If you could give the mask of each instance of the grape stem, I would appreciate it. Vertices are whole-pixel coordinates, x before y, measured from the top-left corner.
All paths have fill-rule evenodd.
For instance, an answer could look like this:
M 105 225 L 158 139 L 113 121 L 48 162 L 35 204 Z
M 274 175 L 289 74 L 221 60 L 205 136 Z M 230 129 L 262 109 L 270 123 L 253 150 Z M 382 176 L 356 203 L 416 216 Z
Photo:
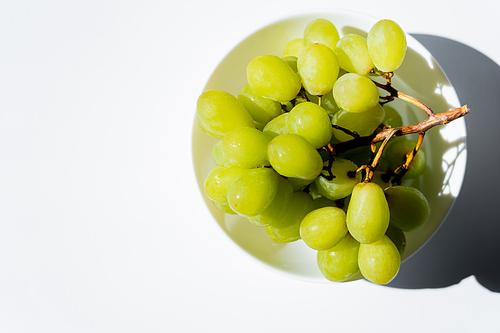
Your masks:
M 383 98 L 388 101 L 393 100 L 395 97 L 415 105 L 424 111 L 429 116 L 434 114 L 433 110 L 423 103 L 415 98 L 405 94 L 399 91 L 393 87 L 391 83 L 390 78 L 387 78 L 387 83 L 383 84 L 373 81 L 376 86 L 388 92 L 391 95 Z

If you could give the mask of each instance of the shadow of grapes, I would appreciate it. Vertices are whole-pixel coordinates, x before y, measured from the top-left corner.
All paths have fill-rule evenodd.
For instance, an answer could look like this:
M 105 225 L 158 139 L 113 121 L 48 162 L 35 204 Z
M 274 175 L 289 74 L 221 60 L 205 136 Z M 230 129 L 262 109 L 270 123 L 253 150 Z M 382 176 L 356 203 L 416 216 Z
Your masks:
M 478 51 L 458 42 L 437 36 L 413 34 L 413 36 L 429 50 L 440 65 L 454 87 L 462 104 L 467 104 L 471 111 L 465 118 L 467 130 L 467 167 L 464 181 L 461 191 L 445 221 L 428 243 L 420 250 L 404 262 L 399 274 L 388 286 L 398 288 L 416 289 L 425 288 L 440 288 L 459 283 L 462 279 L 474 275 L 479 283 L 491 291 L 500 292 L 500 205 L 498 201 L 498 194 L 500 187 L 500 180 L 495 171 L 500 162 L 497 144 L 498 140 L 498 124 L 500 124 L 500 94 L 496 91 L 500 85 L 500 66 Z

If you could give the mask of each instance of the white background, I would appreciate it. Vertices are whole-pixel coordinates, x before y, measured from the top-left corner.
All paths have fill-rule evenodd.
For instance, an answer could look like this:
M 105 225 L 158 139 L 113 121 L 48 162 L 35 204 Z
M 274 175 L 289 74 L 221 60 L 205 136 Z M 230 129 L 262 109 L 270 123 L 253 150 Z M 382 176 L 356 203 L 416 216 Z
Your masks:
M 196 184 L 191 157 L 191 132 L 197 98 L 219 61 L 243 38 L 273 20 L 312 9 L 329 8 L 349 9 L 396 20 L 406 32 L 442 36 L 465 44 L 500 64 L 500 47 L 498 43 L 500 2 L 488 0 L 464 1 L 316 1 L 181 1 L 0 1 L 0 332 L 359 332 L 364 331 L 383 332 L 499 332 L 500 295 L 480 285 L 472 275 L 455 285 L 440 288 L 404 289 L 377 286 L 364 281 L 346 284 L 317 284 L 294 280 L 266 269 L 234 246 L 210 215 Z

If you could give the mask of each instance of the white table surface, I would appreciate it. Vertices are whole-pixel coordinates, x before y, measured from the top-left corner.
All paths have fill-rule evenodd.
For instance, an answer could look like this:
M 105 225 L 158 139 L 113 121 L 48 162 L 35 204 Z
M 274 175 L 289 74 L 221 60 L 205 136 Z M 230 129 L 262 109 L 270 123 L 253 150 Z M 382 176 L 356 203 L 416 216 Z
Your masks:
M 464 44 L 500 65 L 499 21 L 500 3 L 489 0 L 465 1 L 377 1 L 358 1 L 335 3 L 331 1 L 184 1 L 180 4 L 166 1 L 0 1 L 0 332 L 367 332 L 499 332 L 500 283 L 480 284 L 474 275 L 459 276 L 455 284 L 406 288 L 379 286 L 363 281 L 346 284 L 315 284 L 291 279 L 272 272 L 239 250 L 212 219 L 198 189 L 191 160 L 191 136 L 196 100 L 218 62 L 243 38 L 273 20 L 305 10 L 331 8 L 349 9 L 396 20 L 406 32 L 446 38 Z M 491 266 L 500 265 L 498 258 Z

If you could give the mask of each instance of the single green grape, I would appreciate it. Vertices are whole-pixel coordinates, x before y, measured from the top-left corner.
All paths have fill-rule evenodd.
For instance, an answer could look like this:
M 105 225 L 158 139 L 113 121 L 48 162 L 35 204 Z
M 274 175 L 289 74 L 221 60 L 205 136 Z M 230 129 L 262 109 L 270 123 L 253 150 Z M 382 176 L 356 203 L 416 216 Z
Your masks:
M 317 250 L 326 250 L 335 246 L 347 234 L 347 230 L 345 212 L 341 209 L 337 207 L 327 207 L 316 209 L 307 214 L 303 219 L 300 225 L 300 235 L 304 242 L 311 248 Z
M 395 245 L 388 236 L 384 235 L 381 239 L 369 244 L 360 243 L 358 258 L 358 265 L 363 276 L 368 280 L 376 284 L 386 284 L 393 280 L 399 270 L 401 263 L 401 259 L 399 251 Z
M 391 139 L 384 150 L 383 154 L 391 169 L 394 170 L 406 162 L 406 154 L 410 153 L 416 146 L 416 142 L 407 139 L 403 137 Z M 426 165 L 426 155 L 424 150 L 420 148 L 412 160 L 404 176 L 407 179 L 418 177 L 425 171 Z
M 319 43 L 323 44 L 327 46 L 334 51 L 337 43 L 339 39 L 339 34 L 337 29 L 333 23 L 326 19 L 319 18 L 310 22 L 305 28 L 303 37 L 305 46 L 315 43 Z
M 373 81 L 367 77 L 356 73 L 346 73 L 335 81 L 333 88 L 333 95 L 338 106 L 342 109 L 354 113 L 366 111 L 376 106 L 379 101 L 379 94 L 378 89 Z
M 304 42 L 303 38 L 297 38 L 288 42 L 285 46 L 282 56 L 283 58 L 291 56 L 298 57 L 298 56 L 304 47 Z
M 364 183 L 364 182 L 356 185 L 353 190 L 347 211 L 347 226 L 352 236 L 360 243 L 373 243 L 380 239 L 385 233 L 389 224 L 390 216 L 389 207 L 382 188 L 377 184 L 372 182 Z
M 353 189 L 361 180 L 361 173 L 356 171 L 359 167 L 352 162 L 342 158 L 337 158 L 332 162 L 331 171 L 334 177 L 333 179 L 329 180 L 321 176 L 316 178 L 315 183 L 320 194 L 331 200 L 338 200 L 346 197 L 351 194 Z M 324 166 L 328 167 L 328 161 L 325 161 Z M 328 175 L 327 170 L 322 173 Z
M 233 164 L 222 164 L 214 167 L 210 172 L 206 178 L 204 184 L 204 189 L 207 197 L 216 202 L 223 203 L 227 203 L 227 197 L 228 189 L 234 180 L 238 178 L 243 174 L 249 170 Z
M 201 94 L 197 101 L 197 121 L 203 131 L 213 137 L 217 138 L 221 138 L 226 134 L 232 130 L 239 127 L 255 127 L 253 119 L 245 108 L 241 104 L 236 97 L 224 91 L 212 89 Z
M 301 136 L 294 134 L 283 134 L 272 139 L 268 147 L 268 156 L 272 167 L 280 174 L 286 177 L 290 177 L 304 179 L 314 179 L 321 173 L 323 166 L 323 162 L 321 157 L 314 147 L 305 139 Z
M 325 278 L 334 282 L 343 282 L 350 279 L 359 271 L 358 260 L 358 255 L 360 244 L 350 234 L 346 234 L 336 246 L 326 250 L 318 251 L 317 258 L 318 267 Z
M 392 187 L 384 190 L 389 205 L 390 213 L 390 224 L 406 232 L 417 230 L 424 224 L 428 217 L 429 213 L 429 205 L 425 196 L 416 187 L 398 186 Z
M 341 38 L 337 44 L 335 51 L 340 67 L 351 73 L 356 73 L 362 75 L 368 75 L 374 67 L 373 62 L 368 51 L 366 39 L 356 34 L 348 34 Z
M 276 194 L 279 181 L 279 176 L 272 168 L 255 168 L 257 169 L 252 169 L 242 175 L 232 182 L 228 189 L 227 199 L 232 210 L 238 214 L 244 216 L 254 216 L 261 213 L 270 206 Z
M 307 92 L 311 94 L 320 96 L 324 95 L 332 90 L 334 84 L 337 79 L 339 71 L 339 65 L 334 52 L 330 48 L 323 44 L 313 43 L 304 48 L 298 57 L 297 64 L 298 73 Z
M 248 84 L 255 93 L 259 95 L 282 103 L 287 102 L 296 97 L 302 86 L 299 76 L 294 72 L 292 68 L 279 57 L 272 55 L 263 55 L 255 58 L 248 64 L 246 72 Z
M 281 104 L 278 102 L 258 95 L 252 91 L 249 85 L 245 85 L 239 93 L 238 98 L 240 102 L 245 108 L 256 122 L 264 125 L 268 122 L 281 114 L 282 112 Z
M 290 201 L 292 197 L 293 192 L 293 188 L 288 180 L 280 176 L 278 179 L 278 186 L 274 198 L 272 202 L 264 211 L 257 215 L 248 217 L 249 220 L 254 224 L 262 226 L 275 225 L 279 223 L 289 208 Z
M 361 136 L 367 136 L 373 133 L 380 124 L 385 114 L 384 108 L 380 104 L 376 104 L 373 108 L 363 112 L 357 113 L 341 110 L 333 115 L 332 120 L 332 124 L 354 132 Z M 338 140 L 342 142 L 348 141 L 353 139 L 352 136 L 339 129 L 333 129 L 333 136 Z
M 306 139 L 313 147 L 317 149 L 322 147 L 329 143 L 332 135 L 332 127 L 328 116 L 325 110 L 318 105 L 310 102 L 297 104 L 290 112 L 287 121 L 287 126 L 290 133 L 299 135 Z
M 228 133 L 223 139 L 222 147 L 225 157 L 230 161 L 244 168 L 251 168 L 270 165 L 267 153 L 267 147 L 271 139 L 271 137 L 260 131 L 254 128 L 246 127 L 239 127 Z
M 288 120 L 289 112 L 288 112 L 278 116 L 266 124 L 262 131 L 271 137 L 275 137 L 282 134 L 287 134 L 289 133 L 288 124 Z
M 386 234 L 391 240 L 397 248 L 401 256 L 403 254 L 406 248 L 406 237 L 403 231 L 394 226 L 390 224 L 389 225 Z
M 385 19 L 379 21 L 373 25 L 368 34 L 367 39 L 368 50 L 376 68 L 384 72 L 392 72 L 399 68 L 403 61 L 406 53 L 407 45 L 406 36 L 404 32 L 398 24 L 391 20 Z

